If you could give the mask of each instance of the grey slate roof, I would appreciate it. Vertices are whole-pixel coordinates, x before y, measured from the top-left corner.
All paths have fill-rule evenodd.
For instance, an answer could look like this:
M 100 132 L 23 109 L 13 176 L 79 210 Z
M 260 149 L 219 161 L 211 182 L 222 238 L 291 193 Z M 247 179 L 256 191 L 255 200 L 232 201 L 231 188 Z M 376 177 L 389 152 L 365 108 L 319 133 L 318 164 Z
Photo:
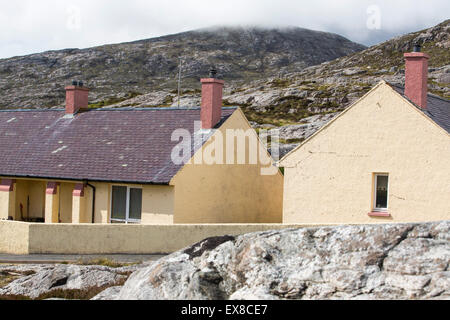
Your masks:
M 180 142 L 171 142 L 172 131 L 180 128 L 188 130 L 192 135 L 194 131 L 194 122 L 200 120 L 200 108 L 191 109 L 181 108 L 160 108 L 158 109 L 101 109 L 82 112 L 71 118 L 65 118 L 65 110 L 22 110 L 0 111 L 0 176 L 41 178 L 52 179 L 142 183 L 143 184 L 167 184 L 183 165 L 176 165 L 171 160 L 172 149 Z M 224 108 L 221 122 L 219 127 L 237 108 Z M 193 149 L 201 147 L 197 145 Z
M 434 95 L 428 94 L 427 99 L 427 110 L 423 112 L 445 130 L 450 133 L 450 101 L 436 96 Z M 390 84 L 393 89 L 400 94 L 405 98 L 411 102 L 404 94 L 404 88 L 396 85 Z M 419 106 L 415 105 L 421 110 L 423 110 Z

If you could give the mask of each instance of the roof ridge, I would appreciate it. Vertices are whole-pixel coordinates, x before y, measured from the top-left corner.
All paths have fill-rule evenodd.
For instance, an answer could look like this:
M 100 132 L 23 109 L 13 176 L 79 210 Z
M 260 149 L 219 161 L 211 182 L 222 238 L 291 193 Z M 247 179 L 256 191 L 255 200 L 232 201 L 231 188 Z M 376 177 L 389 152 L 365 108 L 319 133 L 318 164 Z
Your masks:
M 427 96 L 429 96 L 433 98 L 439 99 L 445 102 L 450 102 L 450 100 L 444 98 L 435 94 L 428 92 L 427 91 Z M 405 87 L 400 85 L 388 82 L 386 83 L 394 87 L 396 87 L 400 89 L 405 89 Z
M 117 107 L 119 108 L 95 108 L 85 110 L 87 111 L 141 111 L 164 110 L 200 110 L 202 107 L 143 107 L 139 108 L 125 107 L 121 107 L 123 108 Z M 59 109 L 43 108 L 41 109 L 0 109 L 0 112 L 44 112 L 55 111 L 62 112 L 66 109 Z M 239 108 L 238 106 L 234 106 L 230 107 L 222 107 L 222 110 L 231 110 Z
M 42 112 L 57 111 L 62 112 L 66 110 L 64 109 L 56 109 L 44 108 L 42 109 L 0 109 L 0 112 Z

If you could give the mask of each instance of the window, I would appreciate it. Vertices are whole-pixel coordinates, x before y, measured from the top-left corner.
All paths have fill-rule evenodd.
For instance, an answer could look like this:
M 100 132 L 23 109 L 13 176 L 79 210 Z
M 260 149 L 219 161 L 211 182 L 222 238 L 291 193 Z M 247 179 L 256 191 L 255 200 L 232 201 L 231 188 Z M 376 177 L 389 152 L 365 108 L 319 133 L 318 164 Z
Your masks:
M 142 189 L 136 188 L 132 188 L 124 186 L 113 186 L 112 189 L 111 214 L 111 223 L 139 223 L 141 219 L 142 207 Z
M 375 174 L 374 177 L 374 206 L 373 211 L 378 212 L 386 212 L 388 208 L 388 198 L 389 180 L 389 176 L 386 174 Z

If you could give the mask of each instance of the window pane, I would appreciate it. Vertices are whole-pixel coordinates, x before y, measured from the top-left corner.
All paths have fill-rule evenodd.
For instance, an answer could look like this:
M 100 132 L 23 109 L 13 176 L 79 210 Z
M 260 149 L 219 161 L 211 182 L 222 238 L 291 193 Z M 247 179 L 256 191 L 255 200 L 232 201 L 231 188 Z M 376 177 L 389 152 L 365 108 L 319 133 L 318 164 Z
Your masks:
M 140 220 L 141 218 L 142 204 L 142 189 L 137 189 L 131 188 L 130 191 L 129 215 L 129 218 L 132 219 Z
M 127 191 L 127 187 L 115 186 L 113 186 L 112 191 L 112 219 L 121 219 L 125 220 L 126 218 L 126 203 Z
M 388 189 L 388 176 L 377 176 L 376 187 L 376 208 L 379 209 L 387 209 Z

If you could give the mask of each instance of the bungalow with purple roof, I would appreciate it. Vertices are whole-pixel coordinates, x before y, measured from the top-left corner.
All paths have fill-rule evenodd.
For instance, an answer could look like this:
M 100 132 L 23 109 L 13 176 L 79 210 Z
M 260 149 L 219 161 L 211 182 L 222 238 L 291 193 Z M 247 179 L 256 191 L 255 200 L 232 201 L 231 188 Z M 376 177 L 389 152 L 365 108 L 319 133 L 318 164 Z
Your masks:
M 200 108 L 154 108 L 88 109 L 88 88 L 76 82 L 66 88 L 66 108 L 43 110 L 0 110 L 0 219 L 7 220 L 50 223 L 131 223 L 154 224 L 229 223 L 281 223 L 282 219 L 283 178 L 266 149 L 240 109 L 222 107 L 222 93 L 224 82 L 213 76 L 202 80 L 202 104 Z M 255 141 L 259 156 L 256 161 L 224 161 L 225 154 L 241 159 L 251 159 L 253 152 L 249 142 L 239 151 L 239 135 L 246 141 Z M 237 133 L 233 139 L 223 139 L 228 133 Z M 272 170 L 272 174 L 261 174 L 265 170 Z

